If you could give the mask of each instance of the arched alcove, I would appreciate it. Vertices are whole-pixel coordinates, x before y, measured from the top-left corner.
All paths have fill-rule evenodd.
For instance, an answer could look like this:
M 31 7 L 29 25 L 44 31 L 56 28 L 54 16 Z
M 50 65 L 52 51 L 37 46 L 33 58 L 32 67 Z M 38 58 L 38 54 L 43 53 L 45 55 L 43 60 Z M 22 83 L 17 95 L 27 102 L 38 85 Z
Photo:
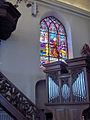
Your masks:
M 39 80 L 36 84 L 35 88 L 35 92 L 36 104 L 40 109 L 44 109 L 44 105 L 46 102 L 46 80 Z

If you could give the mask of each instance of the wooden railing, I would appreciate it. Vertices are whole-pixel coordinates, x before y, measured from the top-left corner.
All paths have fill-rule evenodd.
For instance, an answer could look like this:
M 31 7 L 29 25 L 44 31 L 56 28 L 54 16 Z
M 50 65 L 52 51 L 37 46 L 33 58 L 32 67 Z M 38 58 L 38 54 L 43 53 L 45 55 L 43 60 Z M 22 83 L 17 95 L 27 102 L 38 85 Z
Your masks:
M 32 103 L 33 102 L 29 100 L 18 88 L 14 85 L 0 72 L 0 104 L 2 104 L 2 106 L 14 116 L 17 120 L 40 120 L 40 110 Z

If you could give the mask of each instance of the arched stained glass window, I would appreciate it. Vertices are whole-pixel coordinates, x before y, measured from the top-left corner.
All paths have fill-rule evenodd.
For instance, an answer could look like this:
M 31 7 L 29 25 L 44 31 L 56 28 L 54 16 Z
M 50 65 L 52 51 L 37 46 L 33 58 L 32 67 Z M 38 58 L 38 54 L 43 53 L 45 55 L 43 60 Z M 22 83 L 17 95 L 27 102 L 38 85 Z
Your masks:
M 68 57 L 67 50 L 68 52 L 67 47 L 67 37 L 66 32 L 64 27 L 60 21 L 54 17 L 50 16 L 51 17 L 47 17 L 41 20 L 40 25 L 40 68 L 42 69 L 46 69 L 42 66 L 45 64 L 54 62 L 58 61 L 62 61 L 65 62 L 65 61 Z

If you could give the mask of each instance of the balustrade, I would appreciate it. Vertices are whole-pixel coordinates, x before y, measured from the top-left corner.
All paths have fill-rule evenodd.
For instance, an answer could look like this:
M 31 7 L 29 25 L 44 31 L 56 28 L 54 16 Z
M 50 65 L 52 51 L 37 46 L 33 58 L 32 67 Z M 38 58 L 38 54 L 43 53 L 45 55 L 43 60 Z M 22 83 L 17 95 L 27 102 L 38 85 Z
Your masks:
M 7 100 L 9 104 L 14 106 L 16 110 L 17 111 L 18 111 L 23 115 L 24 115 L 25 118 L 22 119 L 21 117 L 21 120 L 25 119 L 23 120 L 34 120 L 32 119 L 36 120 L 40 120 L 40 110 L 26 97 L 22 92 L 17 89 L 19 88 L 15 88 L 17 87 L 11 83 L 1 72 L 0 75 L 0 95 L 1 95 Z M 13 117 L 17 117 L 17 120 L 20 119 L 16 116 Z M 15 112 L 12 112 L 12 114 L 14 113 L 15 115 Z

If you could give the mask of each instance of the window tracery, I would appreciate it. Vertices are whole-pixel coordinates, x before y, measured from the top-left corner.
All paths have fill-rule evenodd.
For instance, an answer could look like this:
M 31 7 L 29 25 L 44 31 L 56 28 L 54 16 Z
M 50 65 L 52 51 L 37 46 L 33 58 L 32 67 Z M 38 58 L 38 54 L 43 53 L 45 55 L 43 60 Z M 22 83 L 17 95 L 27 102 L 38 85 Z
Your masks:
M 65 62 L 65 61 L 68 57 L 67 39 L 67 37 L 65 29 L 61 22 L 59 20 L 52 16 L 48 16 L 50 17 L 47 17 L 41 20 L 40 25 L 40 68 L 42 69 L 46 69 L 42 66 L 45 64 L 54 62 L 58 61 L 62 61 Z

